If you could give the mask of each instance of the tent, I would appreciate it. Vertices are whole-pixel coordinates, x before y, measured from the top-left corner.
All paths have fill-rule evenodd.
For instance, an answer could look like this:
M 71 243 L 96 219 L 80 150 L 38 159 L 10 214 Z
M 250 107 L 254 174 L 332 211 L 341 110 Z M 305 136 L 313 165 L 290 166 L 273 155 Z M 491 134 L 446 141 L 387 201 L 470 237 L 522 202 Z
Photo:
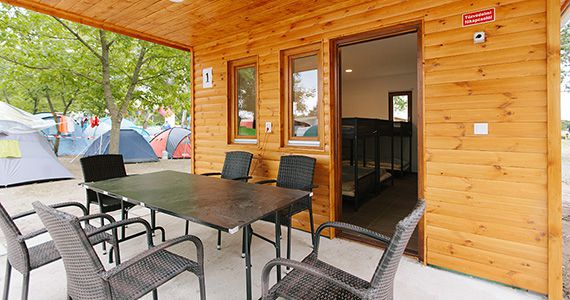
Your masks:
M 175 127 L 163 131 L 154 137 L 150 142 L 150 144 L 154 151 L 157 157 L 162 157 L 162 152 L 166 150 L 168 153 L 169 158 L 190 158 L 191 149 L 190 144 L 190 136 L 191 132 L 187 129 L 179 127 Z
M 94 127 L 89 126 L 84 130 L 84 134 L 89 137 L 97 138 L 102 135 L 111 130 L 112 122 L 111 118 L 107 117 L 100 119 L 98 126 Z M 138 126 L 133 122 L 127 119 L 123 119 L 121 123 L 121 129 L 133 129 L 141 135 L 148 140 L 150 139 L 150 134 L 146 130 L 139 126 Z
M 53 152 L 47 140 L 38 131 L 53 125 L 53 122 L 43 120 L 23 111 L 2 102 L 0 102 L 0 186 L 4 187 L 23 184 L 47 181 L 73 178 L 73 176 L 59 161 Z
M 149 143 L 137 131 L 130 129 L 120 129 L 120 136 L 119 151 L 123 156 L 125 163 L 153 162 L 158 160 L 158 159 Z M 109 153 L 110 139 L 110 131 L 108 131 L 93 141 L 85 153 L 83 157 Z
M 61 134 L 57 156 L 76 155 L 84 152 L 90 144 L 90 140 L 88 140 L 81 127 L 82 126 L 70 117 L 66 118 L 68 133 Z M 53 115 L 50 113 L 35 114 L 43 119 L 52 121 L 54 125 L 50 127 L 46 128 L 41 131 L 44 136 L 46 136 L 53 148 L 55 144 L 57 132 L 57 124 L 53 120 Z

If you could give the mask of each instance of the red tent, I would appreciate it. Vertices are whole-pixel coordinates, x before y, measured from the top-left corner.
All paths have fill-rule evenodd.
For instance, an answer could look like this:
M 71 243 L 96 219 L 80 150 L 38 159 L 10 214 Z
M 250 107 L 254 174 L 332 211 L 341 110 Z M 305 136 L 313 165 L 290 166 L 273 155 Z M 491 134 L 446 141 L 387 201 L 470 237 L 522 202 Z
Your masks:
M 190 158 L 191 149 L 190 140 L 190 130 L 178 127 L 174 127 L 163 131 L 154 137 L 150 142 L 150 144 L 154 151 L 157 157 L 162 157 L 162 152 L 166 150 L 169 158 Z

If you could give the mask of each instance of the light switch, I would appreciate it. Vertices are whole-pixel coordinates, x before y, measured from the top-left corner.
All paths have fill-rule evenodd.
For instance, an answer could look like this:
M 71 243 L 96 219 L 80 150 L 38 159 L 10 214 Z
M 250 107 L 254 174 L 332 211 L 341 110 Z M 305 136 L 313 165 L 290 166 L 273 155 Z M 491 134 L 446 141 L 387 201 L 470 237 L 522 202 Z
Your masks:
M 474 123 L 474 134 L 477 135 L 488 135 L 488 123 Z
M 268 133 L 272 133 L 272 123 L 270 122 L 266 122 L 265 125 L 265 132 Z

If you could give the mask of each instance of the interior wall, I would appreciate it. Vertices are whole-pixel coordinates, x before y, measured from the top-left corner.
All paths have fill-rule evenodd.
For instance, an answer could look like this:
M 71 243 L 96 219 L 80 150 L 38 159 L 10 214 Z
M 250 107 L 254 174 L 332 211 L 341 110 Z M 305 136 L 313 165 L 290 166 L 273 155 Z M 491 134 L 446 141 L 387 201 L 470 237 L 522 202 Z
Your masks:
M 418 148 L 417 137 L 418 119 L 417 72 L 413 72 L 409 73 L 365 78 L 359 79 L 350 79 L 350 74 L 343 75 L 341 92 L 342 102 L 342 117 L 354 117 L 384 119 L 389 120 L 389 102 L 388 93 L 400 91 L 412 91 L 412 123 L 413 127 L 412 138 L 412 171 L 416 173 L 418 169 L 417 160 L 417 152 Z M 377 66 L 381 68 L 385 66 Z M 407 153 L 407 148 L 404 152 Z

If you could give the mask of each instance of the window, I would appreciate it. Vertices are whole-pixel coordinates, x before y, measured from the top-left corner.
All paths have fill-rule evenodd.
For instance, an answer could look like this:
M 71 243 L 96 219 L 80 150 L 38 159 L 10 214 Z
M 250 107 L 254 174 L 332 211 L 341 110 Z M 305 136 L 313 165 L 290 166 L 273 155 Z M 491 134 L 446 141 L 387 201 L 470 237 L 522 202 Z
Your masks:
M 320 43 L 301 48 L 283 51 L 282 56 L 284 74 L 282 91 L 283 95 L 284 116 L 283 123 L 286 124 L 287 135 L 283 144 L 295 146 L 320 146 L 320 128 L 321 71 Z
M 389 92 L 389 116 L 391 121 L 398 122 L 412 122 L 412 91 L 403 91 L 401 92 Z
M 229 89 L 228 93 L 230 102 L 228 106 L 229 110 L 230 133 L 229 140 L 230 143 L 257 143 L 257 78 L 257 58 L 253 57 L 244 59 L 233 61 L 228 64 L 229 83 L 228 87 Z

